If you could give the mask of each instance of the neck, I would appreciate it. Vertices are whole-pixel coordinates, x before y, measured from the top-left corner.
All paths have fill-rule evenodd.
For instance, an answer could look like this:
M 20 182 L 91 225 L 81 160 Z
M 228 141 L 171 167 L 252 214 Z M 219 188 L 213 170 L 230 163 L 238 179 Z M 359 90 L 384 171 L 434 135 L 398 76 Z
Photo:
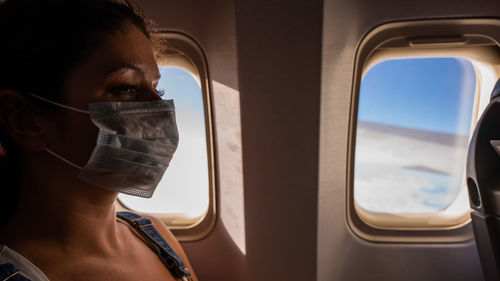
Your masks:
M 120 239 L 115 214 L 115 201 L 117 196 L 116 192 L 89 184 L 77 178 L 79 171 L 62 163 L 53 161 L 52 165 L 35 165 L 36 169 L 27 167 L 20 183 L 20 195 L 18 207 L 8 224 L 0 234 L 0 242 L 22 252 L 22 247 L 31 247 L 35 245 L 50 245 L 59 249 L 67 254 L 85 252 L 90 255 L 110 255 L 120 248 Z

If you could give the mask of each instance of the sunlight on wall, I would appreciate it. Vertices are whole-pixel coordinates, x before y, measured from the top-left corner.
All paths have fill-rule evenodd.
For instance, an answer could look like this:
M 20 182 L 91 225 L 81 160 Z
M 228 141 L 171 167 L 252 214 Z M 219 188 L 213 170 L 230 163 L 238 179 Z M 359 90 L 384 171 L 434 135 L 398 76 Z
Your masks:
M 220 180 L 220 216 L 226 230 L 240 250 L 242 254 L 246 254 L 245 222 L 244 201 L 243 176 L 241 138 L 240 101 L 238 91 L 218 82 L 213 81 L 214 100 L 215 108 L 217 108 L 216 117 L 217 130 L 218 156 L 219 154 L 218 165 L 221 171 L 225 171 L 219 174 Z

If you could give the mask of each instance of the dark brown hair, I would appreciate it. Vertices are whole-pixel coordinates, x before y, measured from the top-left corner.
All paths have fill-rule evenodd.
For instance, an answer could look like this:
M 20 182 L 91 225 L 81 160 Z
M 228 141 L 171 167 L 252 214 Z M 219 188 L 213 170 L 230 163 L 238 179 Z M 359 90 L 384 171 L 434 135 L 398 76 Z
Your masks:
M 31 92 L 48 99 L 65 103 L 62 97 L 61 89 L 68 72 L 97 48 L 102 41 L 118 32 L 125 32 L 128 25 L 132 24 L 138 28 L 149 38 L 152 26 L 135 8 L 128 4 L 102 0 L 8 0 L 4 2 L 0 1 L 0 90 L 5 89 L 14 90 L 21 93 L 26 92 Z M 19 147 L 0 124 L 0 230 L 7 222 L 17 206 L 19 169 Z

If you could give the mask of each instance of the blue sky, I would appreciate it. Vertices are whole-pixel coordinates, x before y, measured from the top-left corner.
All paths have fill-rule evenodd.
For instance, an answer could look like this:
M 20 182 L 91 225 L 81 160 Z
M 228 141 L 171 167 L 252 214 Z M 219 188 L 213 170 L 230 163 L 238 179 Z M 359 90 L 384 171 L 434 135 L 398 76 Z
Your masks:
M 358 114 L 359 120 L 424 130 L 464 135 L 469 135 L 476 82 L 475 72 L 471 63 L 464 59 L 450 58 L 416 58 L 414 59 L 397 59 L 384 61 L 371 68 L 366 74 L 362 81 L 361 86 Z
M 175 111 L 184 113 L 188 112 L 192 114 L 203 116 L 204 109 L 203 104 L 203 100 L 200 94 L 201 90 L 197 82 L 193 76 L 184 69 L 176 67 L 160 67 L 160 72 L 162 77 L 159 82 L 158 89 L 166 90 L 163 99 L 173 99 L 177 110 Z

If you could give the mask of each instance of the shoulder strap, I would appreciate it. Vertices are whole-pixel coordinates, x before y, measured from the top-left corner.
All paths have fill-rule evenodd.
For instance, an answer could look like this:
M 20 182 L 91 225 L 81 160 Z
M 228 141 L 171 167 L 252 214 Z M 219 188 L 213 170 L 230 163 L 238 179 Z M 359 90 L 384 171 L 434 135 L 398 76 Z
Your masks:
M 117 216 L 129 224 L 148 242 L 148 246 L 157 254 L 160 259 L 175 277 L 187 280 L 191 275 L 189 271 L 185 266 L 183 262 L 175 252 L 160 234 L 153 226 L 151 220 L 131 212 L 117 212 Z
M 10 263 L 0 264 L 0 280 L 3 281 L 32 281 L 20 274 L 19 269 L 18 269 L 12 264 Z

